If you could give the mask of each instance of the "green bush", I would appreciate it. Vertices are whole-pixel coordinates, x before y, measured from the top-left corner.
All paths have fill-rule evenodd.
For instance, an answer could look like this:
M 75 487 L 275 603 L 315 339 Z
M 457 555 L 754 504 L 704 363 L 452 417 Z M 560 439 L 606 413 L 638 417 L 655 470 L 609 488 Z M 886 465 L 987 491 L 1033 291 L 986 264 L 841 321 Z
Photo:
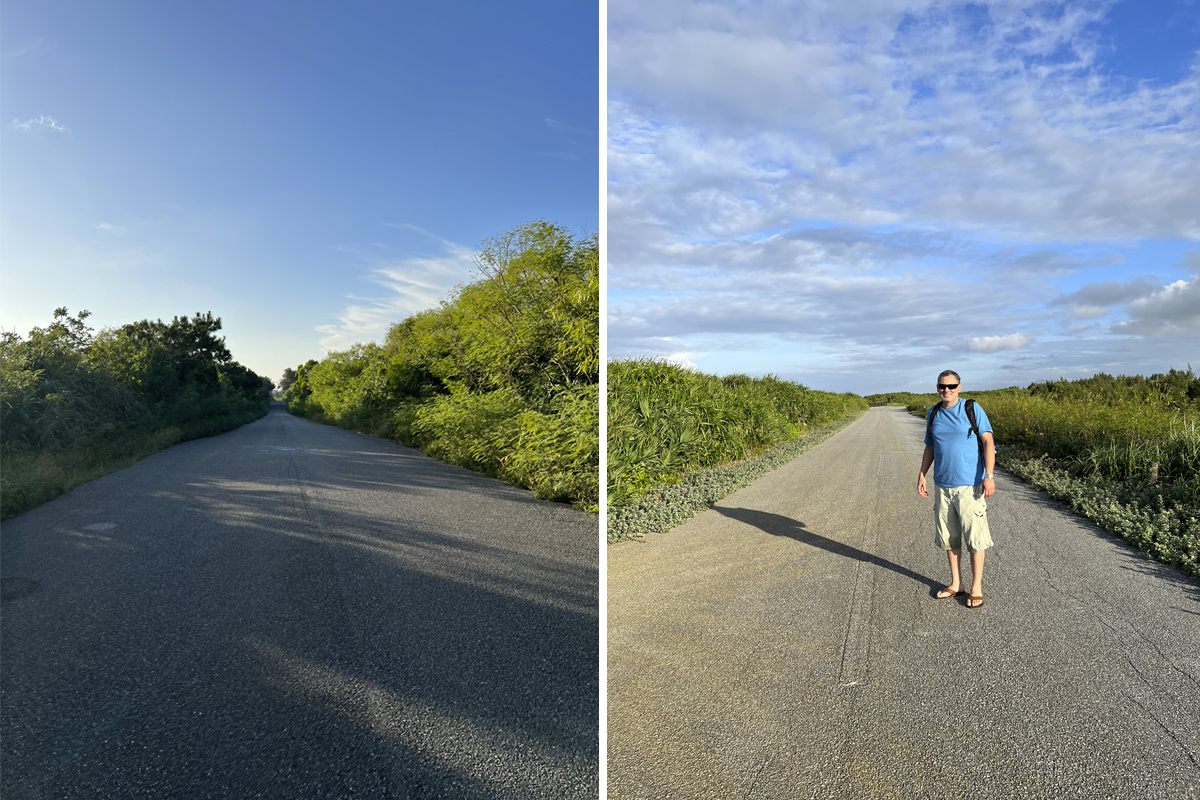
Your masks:
M 501 458 L 515 445 L 519 429 L 518 417 L 526 407 L 516 393 L 507 388 L 483 394 L 470 393 L 464 386 L 455 384 L 450 387 L 452 393 L 434 398 L 419 407 L 413 427 L 425 443 L 425 450 L 434 457 L 487 474 L 498 475 Z
M 538 496 L 549 499 L 572 500 L 590 510 L 598 510 L 599 486 L 594 465 L 599 464 L 599 443 L 598 384 L 589 384 L 564 388 L 552 404 L 553 409 L 550 413 L 529 409 L 519 414 L 519 432 L 507 458 L 501 460 L 501 476 L 532 489 Z
M 1171 483 L 1200 475 L 1200 399 L 1187 393 L 1197 382 L 1188 369 L 1147 378 L 1099 376 L 1075 382 L 1059 381 L 1032 385 L 1028 390 L 1010 389 L 970 393 L 986 411 L 995 429 L 998 446 L 1014 445 L 1064 463 L 1073 474 L 1112 480 L 1148 480 L 1152 473 L 1157 481 Z M 907 406 L 911 412 L 922 414 L 937 400 L 929 396 Z M 1118 393 L 1123 386 L 1127 394 Z
M 656 360 L 610 361 L 608 372 L 608 498 L 610 508 L 619 507 L 652 490 L 678 481 L 687 472 L 744 459 L 799 436 L 806 431 L 866 409 L 866 401 L 856 395 L 819 392 L 774 377 L 752 378 L 744 375 L 714 376 Z
M 566 500 L 593 510 L 598 502 L 599 264 L 596 238 L 576 240 L 564 228 L 537 221 L 487 242 L 479 257 L 480 279 L 463 287 L 438 308 L 418 313 L 392 326 L 383 345 L 367 344 L 305 363 L 289 374 L 284 396 L 292 413 L 378 435 L 386 435 L 444 460 L 530 488 L 540 497 Z
M 83 482 L 129 464 L 157 450 L 183 440 L 220 433 L 266 414 L 272 384 L 234 361 L 217 334 L 222 322 L 210 314 L 174 318 L 170 323 L 142 321 L 95 333 L 86 323 L 88 311 L 73 317 L 66 308 L 59 308 L 46 328 L 34 328 L 26 339 L 12 333 L 0 334 L 0 460 L 0 515 L 8 517 L 35 506 Z

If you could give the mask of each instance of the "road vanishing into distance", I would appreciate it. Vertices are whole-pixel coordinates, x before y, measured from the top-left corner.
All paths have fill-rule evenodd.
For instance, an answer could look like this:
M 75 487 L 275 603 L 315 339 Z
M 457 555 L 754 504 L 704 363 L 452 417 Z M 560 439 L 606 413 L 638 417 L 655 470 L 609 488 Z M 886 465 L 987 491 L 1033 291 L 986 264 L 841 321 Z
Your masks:
M 1200 798 L 1200 583 L 1152 561 L 1003 472 L 1003 434 L 999 433 L 1001 475 L 988 511 L 996 547 L 987 553 L 983 607 L 969 610 L 961 599 L 934 600 L 931 593 L 949 580 L 945 556 L 932 543 L 932 502 L 915 494 L 924 423 L 899 409 L 878 408 L 822 444 L 670 532 L 608 549 L 608 789 L 610 798 L 1004 798 L 1173 798 Z
M 0 536 L 4 597 L 0 615 L 0 795 L 4 798 L 595 798 L 598 779 L 598 526 L 596 518 L 383 440 L 295 418 L 276 408 L 267 417 L 230 433 L 173 447 L 4 523 Z

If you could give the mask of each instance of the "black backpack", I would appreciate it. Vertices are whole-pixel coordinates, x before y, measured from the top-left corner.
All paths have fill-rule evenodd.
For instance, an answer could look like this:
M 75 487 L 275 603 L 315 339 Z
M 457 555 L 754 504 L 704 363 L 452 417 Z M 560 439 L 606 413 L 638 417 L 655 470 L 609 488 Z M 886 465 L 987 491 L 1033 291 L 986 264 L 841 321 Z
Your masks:
M 975 436 L 979 450 L 981 459 L 984 457 L 984 443 L 979 432 L 976 418 L 975 407 L 975 403 L 973 399 L 965 399 L 965 410 L 971 429 Z M 926 439 L 932 440 L 932 430 L 934 419 L 942 406 L 940 402 L 930 408 L 927 414 Z M 968 437 L 972 434 L 968 432 Z

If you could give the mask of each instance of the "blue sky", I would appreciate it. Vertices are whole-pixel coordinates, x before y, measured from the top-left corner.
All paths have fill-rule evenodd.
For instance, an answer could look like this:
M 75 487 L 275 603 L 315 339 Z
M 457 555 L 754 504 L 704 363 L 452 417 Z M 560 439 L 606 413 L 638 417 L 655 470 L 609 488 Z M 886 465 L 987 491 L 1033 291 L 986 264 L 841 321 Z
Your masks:
M 472 256 L 484 240 L 536 219 L 548 219 L 585 236 L 598 231 L 598 10 L 594 5 L 533 0 L 506 3 L 274 2 L 71 2 L 10 0 L 0 19 L 0 151 L 0 327 L 22 333 L 49 322 L 54 307 L 88 308 L 96 328 L 208 310 L 223 318 L 226 341 L 237 360 L 276 381 L 284 368 L 361 341 L 379 340 L 390 324 L 445 297 L 454 286 L 475 279 Z
M 1145 374 L 1200 364 L 1200 7 L 1196 0 L 972 3 L 895 0 L 753 1 L 729 5 L 668 0 L 651 4 L 614 0 L 608 3 L 608 215 L 609 357 L 664 357 L 712 373 L 772 373 L 822 389 L 867 392 L 931 389 L 942 368 L 959 370 L 966 388 L 990 388 L 1100 372 Z

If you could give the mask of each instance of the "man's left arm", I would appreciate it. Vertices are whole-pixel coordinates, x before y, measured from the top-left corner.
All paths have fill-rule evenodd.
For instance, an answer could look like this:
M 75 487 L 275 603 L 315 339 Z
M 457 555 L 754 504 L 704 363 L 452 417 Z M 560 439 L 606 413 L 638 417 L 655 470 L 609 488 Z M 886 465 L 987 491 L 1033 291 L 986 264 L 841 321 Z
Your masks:
M 991 431 L 982 432 L 980 437 L 984 444 L 984 456 L 985 476 L 983 480 L 983 493 L 985 497 L 992 497 L 995 493 L 995 482 L 993 477 L 995 464 L 995 449 L 993 435 Z

